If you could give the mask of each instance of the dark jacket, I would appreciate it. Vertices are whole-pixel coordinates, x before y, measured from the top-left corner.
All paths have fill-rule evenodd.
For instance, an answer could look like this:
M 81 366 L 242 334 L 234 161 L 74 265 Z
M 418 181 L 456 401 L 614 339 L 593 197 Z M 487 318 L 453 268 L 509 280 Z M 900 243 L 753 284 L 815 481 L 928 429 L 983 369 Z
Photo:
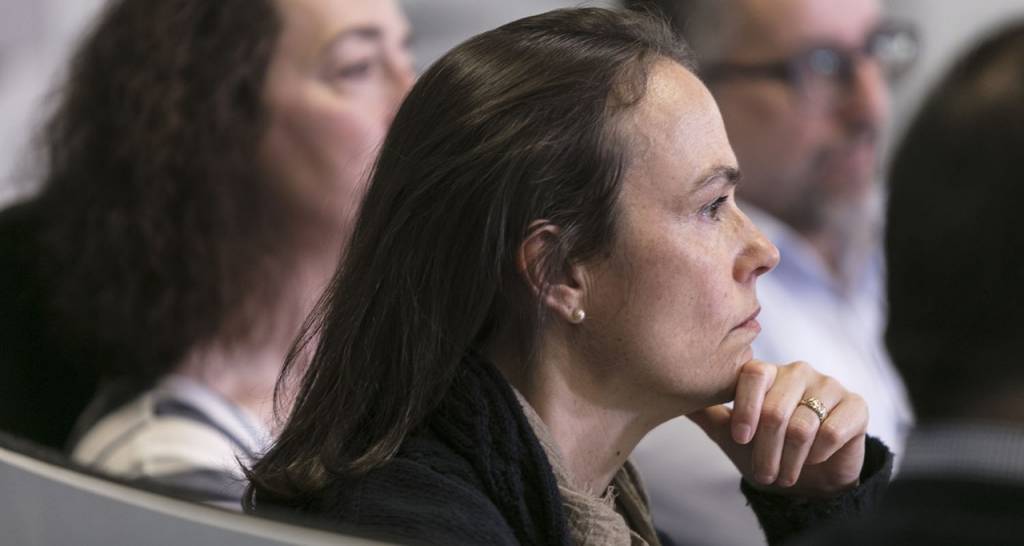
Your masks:
M 356 481 L 330 483 L 316 503 L 300 510 L 330 522 L 331 526 L 398 541 L 438 544 L 489 544 L 570 545 L 561 498 L 552 469 L 509 384 L 491 364 L 475 359 L 468 361 L 441 404 L 418 431 L 409 436 L 393 460 Z M 881 444 L 872 439 L 861 488 L 830 502 L 805 502 L 746 490 L 755 510 L 762 511 L 769 537 L 782 537 L 822 520 L 851 514 L 868 507 L 884 487 L 892 458 Z M 273 512 L 283 507 L 262 506 L 258 490 L 255 496 L 255 512 Z
M 27 202 L 0 211 L 0 429 L 55 449 L 64 448 L 74 422 L 94 394 L 97 378 L 93 363 L 106 358 L 102 349 L 89 340 L 70 332 L 54 310 L 52 280 L 59 273 L 48 258 L 43 240 L 44 219 L 42 209 L 34 202 Z
M 809 535 L 799 544 L 814 545 L 898 545 L 917 544 L 940 545 L 1024 545 L 1024 484 L 999 483 L 990 481 L 935 477 L 931 479 L 895 480 L 890 486 L 881 510 L 869 517 L 845 522 Z

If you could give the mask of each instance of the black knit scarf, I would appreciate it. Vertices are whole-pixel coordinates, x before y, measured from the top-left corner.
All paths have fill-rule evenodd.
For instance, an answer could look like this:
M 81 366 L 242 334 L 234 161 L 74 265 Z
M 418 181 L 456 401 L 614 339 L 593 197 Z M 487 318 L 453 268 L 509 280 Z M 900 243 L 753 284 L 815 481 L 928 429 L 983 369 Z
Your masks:
M 479 357 L 469 356 L 442 403 L 428 420 L 430 432 L 471 465 L 484 488 L 485 493 L 497 507 L 515 532 L 520 543 L 544 545 L 571 544 L 556 479 L 546 455 L 531 427 L 510 385 L 493 365 Z

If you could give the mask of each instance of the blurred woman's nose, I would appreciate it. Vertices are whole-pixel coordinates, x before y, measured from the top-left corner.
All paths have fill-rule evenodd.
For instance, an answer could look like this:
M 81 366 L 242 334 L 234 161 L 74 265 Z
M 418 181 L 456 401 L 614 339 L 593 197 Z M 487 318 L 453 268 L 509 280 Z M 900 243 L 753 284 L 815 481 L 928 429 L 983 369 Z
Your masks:
M 772 270 L 778 265 L 780 258 L 779 250 L 749 219 L 744 216 L 744 221 L 747 232 L 747 241 L 744 248 L 736 260 L 734 276 L 737 281 L 743 283 L 753 282 L 758 277 Z
M 391 109 L 392 117 L 415 81 L 416 75 L 413 66 L 413 61 L 408 51 L 404 50 L 392 54 L 389 64 L 389 98 Z

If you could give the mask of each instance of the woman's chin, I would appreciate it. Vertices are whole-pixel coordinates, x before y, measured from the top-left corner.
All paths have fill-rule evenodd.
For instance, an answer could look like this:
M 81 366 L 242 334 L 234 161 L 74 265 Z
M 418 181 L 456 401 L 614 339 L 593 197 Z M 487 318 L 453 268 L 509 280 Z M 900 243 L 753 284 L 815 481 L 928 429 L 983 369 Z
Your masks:
M 753 359 L 753 351 L 751 346 L 747 345 L 740 353 L 736 360 L 736 364 L 737 370 L 741 367 L 748 362 Z

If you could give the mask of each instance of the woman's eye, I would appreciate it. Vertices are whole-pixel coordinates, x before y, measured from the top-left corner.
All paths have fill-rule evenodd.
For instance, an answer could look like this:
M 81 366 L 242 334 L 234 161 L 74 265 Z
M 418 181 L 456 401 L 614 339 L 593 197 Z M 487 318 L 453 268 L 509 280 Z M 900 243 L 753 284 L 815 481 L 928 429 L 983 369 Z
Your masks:
M 340 68 L 335 72 L 335 76 L 341 79 L 352 80 L 364 78 L 369 75 L 372 69 L 372 63 L 367 61 L 363 62 L 346 65 Z
M 729 197 L 727 196 L 722 196 L 716 199 L 705 207 L 702 212 L 706 216 L 717 221 L 719 217 L 720 208 L 728 202 Z

